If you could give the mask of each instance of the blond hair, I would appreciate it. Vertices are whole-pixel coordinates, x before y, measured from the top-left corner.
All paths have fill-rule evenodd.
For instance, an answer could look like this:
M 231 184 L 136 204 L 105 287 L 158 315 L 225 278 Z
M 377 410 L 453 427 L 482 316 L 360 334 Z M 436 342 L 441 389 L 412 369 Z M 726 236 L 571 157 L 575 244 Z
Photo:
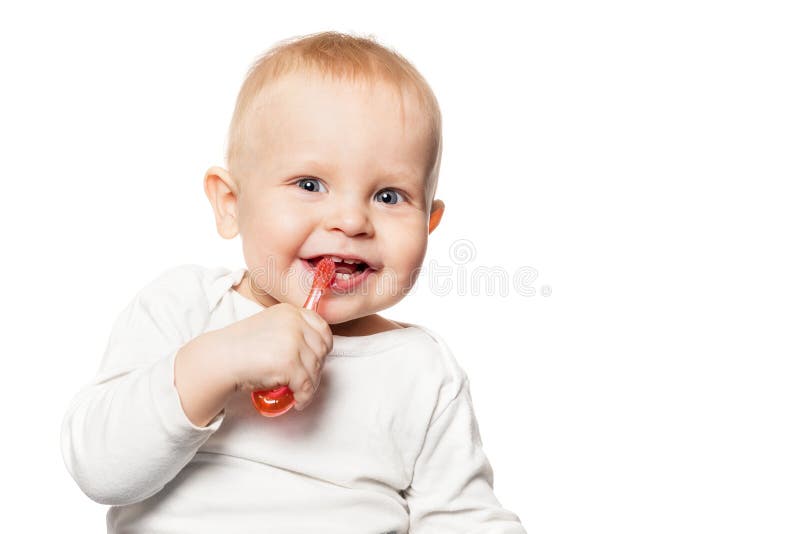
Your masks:
M 242 154 L 247 129 L 246 116 L 253 103 L 267 86 L 284 75 L 306 69 L 336 80 L 376 82 L 386 82 L 401 94 L 409 90 L 417 99 L 424 114 L 428 120 L 429 135 L 431 140 L 431 158 L 426 185 L 430 205 L 438 179 L 442 147 L 441 112 L 436 98 L 428 83 L 411 63 L 395 51 L 380 44 L 372 36 L 364 37 L 330 31 L 290 38 L 279 42 L 256 60 L 250 68 L 239 92 L 229 129 L 226 157 L 226 163 L 231 172 Z M 404 116 L 403 98 L 400 98 L 401 112 Z

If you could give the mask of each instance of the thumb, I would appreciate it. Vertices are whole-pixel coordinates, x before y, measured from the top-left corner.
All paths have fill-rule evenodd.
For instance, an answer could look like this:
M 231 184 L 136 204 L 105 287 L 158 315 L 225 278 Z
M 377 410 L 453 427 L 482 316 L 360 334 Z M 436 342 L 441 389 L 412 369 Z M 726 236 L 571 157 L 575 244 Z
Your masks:
M 301 312 L 302 316 L 310 325 L 316 329 L 320 330 L 325 330 L 329 328 L 328 324 L 323 317 L 316 312 L 317 311 L 301 308 Z

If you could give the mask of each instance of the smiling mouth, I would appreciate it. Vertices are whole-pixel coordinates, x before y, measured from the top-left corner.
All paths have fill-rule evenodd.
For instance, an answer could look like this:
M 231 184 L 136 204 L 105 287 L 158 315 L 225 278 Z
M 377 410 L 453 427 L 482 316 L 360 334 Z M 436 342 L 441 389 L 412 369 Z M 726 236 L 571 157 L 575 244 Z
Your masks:
M 368 264 L 358 261 L 352 263 L 348 261 L 335 261 L 335 273 L 339 274 L 356 275 L 370 268 Z M 317 265 L 325 256 L 319 256 L 314 258 L 310 258 L 307 260 L 312 267 L 312 268 L 316 269 Z
M 344 261 L 335 261 L 335 274 L 330 286 L 333 290 L 344 291 L 351 290 L 361 285 L 370 274 L 376 271 L 366 263 L 356 260 L 352 264 Z M 314 271 L 317 265 L 325 256 L 317 256 L 319 257 L 310 258 L 303 260 Z

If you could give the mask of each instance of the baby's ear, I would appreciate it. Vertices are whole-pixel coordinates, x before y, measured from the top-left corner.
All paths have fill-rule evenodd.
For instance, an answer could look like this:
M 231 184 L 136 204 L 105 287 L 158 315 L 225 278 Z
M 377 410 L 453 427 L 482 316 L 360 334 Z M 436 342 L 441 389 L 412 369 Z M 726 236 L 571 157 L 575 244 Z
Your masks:
M 204 179 L 204 186 L 205 192 L 214 212 L 218 232 L 224 239 L 231 239 L 238 235 L 238 211 L 237 207 L 238 193 L 237 185 L 227 170 L 220 167 L 211 167 L 206 173 Z
M 429 222 L 429 235 L 439 224 L 441 219 L 444 212 L 445 207 L 443 201 L 436 199 L 433 202 Z

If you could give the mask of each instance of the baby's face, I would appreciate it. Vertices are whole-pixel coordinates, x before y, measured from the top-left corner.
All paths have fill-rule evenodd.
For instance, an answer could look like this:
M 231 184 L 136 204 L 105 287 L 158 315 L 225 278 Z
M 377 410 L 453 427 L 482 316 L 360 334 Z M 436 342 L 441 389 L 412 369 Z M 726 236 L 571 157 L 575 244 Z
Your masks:
M 347 266 L 337 262 L 337 271 L 355 271 L 350 277 L 338 274 L 320 303 L 318 312 L 332 325 L 370 315 L 397 303 L 415 282 L 426 252 L 430 215 L 425 185 L 432 157 L 431 142 L 426 132 L 427 121 L 413 98 L 405 97 L 405 120 L 401 116 L 398 95 L 390 88 L 379 83 L 373 87 L 326 80 L 305 73 L 288 75 L 272 85 L 267 96 L 253 105 L 243 167 L 233 178 L 239 185 L 237 223 L 250 276 L 249 285 L 254 297 L 265 305 L 285 301 L 302 307 L 312 283 L 314 264 L 324 255 L 355 259 L 359 264 Z

